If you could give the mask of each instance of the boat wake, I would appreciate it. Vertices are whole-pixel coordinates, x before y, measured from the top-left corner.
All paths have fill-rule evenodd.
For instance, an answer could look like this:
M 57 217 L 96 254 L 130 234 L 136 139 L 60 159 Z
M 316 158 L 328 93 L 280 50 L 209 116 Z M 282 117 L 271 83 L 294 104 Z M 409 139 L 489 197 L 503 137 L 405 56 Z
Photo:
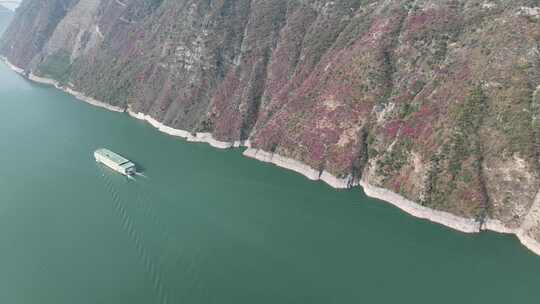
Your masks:
M 136 172 L 135 175 L 139 177 L 146 178 L 148 178 L 146 175 L 141 172 Z
M 138 230 L 134 219 L 129 211 L 127 202 L 123 199 L 121 191 L 116 187 L 115 183 L 106 172 L 104 167 L 101 170 L 101 174 L 107 190 L 111 195 L 114 211 L 119 218 L 122 228 L 134 244 L 138 254 L 148 274 L 150 279 L 153 283 L 153 288 L 156 294 L 159 299 L 159 303 L 167 304 L 169 296 L 164 284 L 163 273 L 160 268 L 157 259 L 152 255 L 142 232 Z M 136 180 L 133 176 L 127 176 L 131 180 Z
M 141 178 L 148 179 L 148 177 L 142 173 L 138 172 L 136 172 L 132 175 L 128 175 L 126 176 L 128 180 L 133 181 L 137 181 L 137 178 Z

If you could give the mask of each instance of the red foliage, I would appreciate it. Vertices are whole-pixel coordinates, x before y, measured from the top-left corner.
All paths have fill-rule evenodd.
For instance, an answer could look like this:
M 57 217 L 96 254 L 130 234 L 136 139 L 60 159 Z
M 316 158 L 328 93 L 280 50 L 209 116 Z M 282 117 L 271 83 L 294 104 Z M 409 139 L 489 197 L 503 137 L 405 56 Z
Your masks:
M 395 121 L 391 121 L 385 125 L 385 135 L 391 138 L 395 138 L 400 130 L 403 124 L 404 123 L 400 120 L 393 120 Z
M 393 181 L 392 186 L 392 190 L 397 193 L 399 193 L 401 188 L 401 184 L 402 185 L 400 180 L 398 179 L 397 179 Z
M 428 31 L 438 31 L 436 32 L 444 31 L 452 27 L 455 27 L 459 17 L 451 8 L 442 6 L 438 8 L 431 8 L 419 11 L 408 17 L 406 28 L 406 39 L 409 40 L 415 37 L 421 36 Z

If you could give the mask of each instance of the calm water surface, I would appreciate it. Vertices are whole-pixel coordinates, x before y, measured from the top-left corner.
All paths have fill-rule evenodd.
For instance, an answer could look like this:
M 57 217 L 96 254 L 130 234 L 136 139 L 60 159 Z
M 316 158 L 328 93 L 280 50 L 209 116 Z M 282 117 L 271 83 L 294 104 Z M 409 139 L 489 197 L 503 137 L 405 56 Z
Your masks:
M 192 144 L 163 134 L 144 123 L 119 114 L 92 107 L 50 87 L 29 83 L 0 63 L 0 244 L 0 303 L 20 304 L 221 303 L 518 303 L 536 302 L 540 297 L 540 259 L 522 247 L 515 238 L 496 234 L 466 235 L 411 217 L 384 203 L 367 197 L 359 190 L 337 192 L 324 184 L 311 182 L 294 173 L 242 157 L 241 150 L 218 151 L 204 144 Z M 91 154 L 98 147 L 108 147 L 137 162 L 147 176 L 131 181 L 95 164 Z

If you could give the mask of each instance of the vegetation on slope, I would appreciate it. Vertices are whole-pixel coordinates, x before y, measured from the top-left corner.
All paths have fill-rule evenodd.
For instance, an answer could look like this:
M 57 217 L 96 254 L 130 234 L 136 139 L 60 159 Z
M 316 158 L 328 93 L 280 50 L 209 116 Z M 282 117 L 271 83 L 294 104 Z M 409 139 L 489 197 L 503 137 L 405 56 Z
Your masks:
M 380 1 L 368 0 L 276 0 L 161 1 L 147 0 L 128 1 L 102 0 L 94 11 L 95 0 L 26 0 L 2 40 L 0 51 L 17 65 L 75 86 L 86 94 L 109 103 L 149 114 L 170 126 L 195 132 L 210 132 L 221 141 L 250 140 L 254 147 L 297 159 L 321 171 L 325 170 L 339 177 L 361 177 L 429 207 L 483 220 L 488 216 L 497 218 L 511 226 L 518 225 L 527 213 L 540 185 L 539 145 L 540 11 L 537 1 L 461 0 Z

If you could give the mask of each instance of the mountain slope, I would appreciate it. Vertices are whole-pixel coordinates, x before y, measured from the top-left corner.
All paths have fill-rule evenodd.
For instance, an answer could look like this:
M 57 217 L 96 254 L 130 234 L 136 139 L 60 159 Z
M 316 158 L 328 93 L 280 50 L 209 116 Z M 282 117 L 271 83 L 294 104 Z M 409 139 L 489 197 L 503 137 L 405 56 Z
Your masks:
M 333 1 L 313 0 L 226 0 L 206 1 L 184 0 L 26 0 L 21 5 L 13 22 L 1 40 L 0 51 L 10 62 L 36 75 L 52 78 L 106 103 L 149 115 L 168 126 L 193 132 L 208 132 L 221 141 L 249 141 L 253 148 L 303 162 L 318 172 L 325 172 L 353 183 L 360 179 L 372 185 L 387 189 L 426 207 L 486 223 L 494 229 L 517 232 L 540 241 L 540 227 L 534 203 L 540 188 L 540 6 L 537 1 L 434 0 L 400 1 L 346 0 Z

